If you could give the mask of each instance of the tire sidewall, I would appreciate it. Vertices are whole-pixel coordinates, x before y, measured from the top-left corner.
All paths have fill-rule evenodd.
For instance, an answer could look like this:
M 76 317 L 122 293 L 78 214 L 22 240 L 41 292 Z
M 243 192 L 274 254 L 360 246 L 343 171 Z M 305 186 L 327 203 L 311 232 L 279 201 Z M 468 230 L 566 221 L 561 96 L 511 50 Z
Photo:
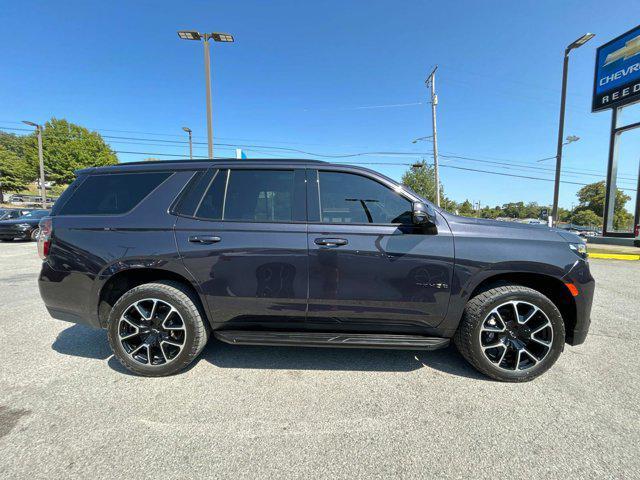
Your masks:
M 190 353 L 194 350 L 195 328 L 194 323 L 196 319 L 192 318 L 189 306 L 180 297 L 169 294 L 147 285 L 142 285 L 124 294 L 115 304 L 109 317 L 108 332 L 109 342 L 115 356 L 131 370 L 146 376 L 160 376 L 167 375 L 180 370 L 193 359 Z M 132 359 L 124 349 L 119 340 L 118 329 L 119 321 L 123 313 L 134 303 L 141 300 L 151 298 L 164 301 L 176 308 L 183 320 L 186 330 L 184 346 L 178 356 L 168 363 L 154 366 L 141 364 Z
M 40 230 L 39 228 L 35 228 L 35 229 L 31 231 L 30 235 L 30 239 L 33 241 L 37 241 Z
M 496 296 L 481 307 L 479 318 L 475 319 L 472 335 L 471 351 L 483 369 L 487 370 L 492 376 L 507 380 L 523 380 L 534 378 L 548 370 L 555 362 L 563 350 L 565 341 L 565 332 L 563 319 L 558 309 L 547 297 L 533 290 L 524 289 L 517 292 L 504 293 Z M 525 370 L 511 371 L 502 369 L 485 357 L 480 344 L 480 330 L 487 315 L 495 308 L 510 301 L 522 301 L 530 303 L 541 309 L 546 315 L 551 323 L 553 331 L 553 339 L 550 351 L 544 359 L 537 364 Z

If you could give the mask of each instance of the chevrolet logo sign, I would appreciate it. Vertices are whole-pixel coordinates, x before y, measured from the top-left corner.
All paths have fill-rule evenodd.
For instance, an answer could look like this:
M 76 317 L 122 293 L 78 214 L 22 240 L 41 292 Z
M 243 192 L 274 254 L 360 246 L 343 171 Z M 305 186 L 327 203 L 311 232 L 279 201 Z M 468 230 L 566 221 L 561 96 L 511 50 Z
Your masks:
M 631 57 L 640 54 L 640 35 L 626 42 L 625 46 L 607 55 L 604 66 L 606 66 L 619 60 L 622 59 L 626 60 Z

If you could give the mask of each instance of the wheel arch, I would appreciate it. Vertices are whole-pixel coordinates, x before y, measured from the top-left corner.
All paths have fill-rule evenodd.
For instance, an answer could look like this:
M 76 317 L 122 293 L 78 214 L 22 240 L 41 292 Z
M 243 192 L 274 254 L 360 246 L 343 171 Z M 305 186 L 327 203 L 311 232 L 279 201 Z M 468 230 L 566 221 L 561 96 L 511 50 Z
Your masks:
M 519 285 L 533 289 L 543 294 L 553 302 L 561 313 L 565 326 L 566 336 L 566 340 L 570 341 L 576 328 L 577 314 L 576 303 L 571 293 L 565 283 L 561 280 L 555 277 L 543 274 L 530 272 L 511 272 L 509 273 L 502 273 L 483 279 L 473 290 L 467 299 L 470 299 L 481 293 L 497 286 L 514 285 Z
M 112 308 L 120 297 L 129 290 L 137 286 L 147 283 L 151 283 L 155 281 L 166 280 L 174 281 L 183 285 L 192 293 L 194 298 L 199 302 L 198 308 L 200 308 L 203 315 L 209 322 L 209 318 L 205 304 L 198 288 L 194 283 L 184 276 L 171 270 L 166 270 L 150 268 L 130 268 L 118 272 L 113 275 L 104 283 L 100 289 L 98 304 L 98 319 L 101 326 L 105 328 Z

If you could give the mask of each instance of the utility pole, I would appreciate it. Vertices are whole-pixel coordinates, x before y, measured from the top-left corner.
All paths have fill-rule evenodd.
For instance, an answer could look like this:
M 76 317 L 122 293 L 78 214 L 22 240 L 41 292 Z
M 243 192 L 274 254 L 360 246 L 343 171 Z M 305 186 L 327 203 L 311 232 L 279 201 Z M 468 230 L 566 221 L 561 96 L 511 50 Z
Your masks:
M 40 188 L 41 192 L 42 208 L 46 210 L 46 191 L 45 180 L 44 165 L 43 154 L 42 131 L 43 127 L 35 122 L 27 121 L 22 121 L 27 125 L 34 127 L 36 129 L 38 145 L 39 168 L 40 172 Z
M 433 155 L 434 159 L 434 168 L 436 195 L 436 205 L 440 207 L 440 191 L 439 170 L 438 157 L 437 136 L 436 113 L 436 108 L 438 101 L 437 95 L 435 91 L 435 74 L 438 67 L 436 64 L 424 83 L 431 88 L 431 98 L 432 122 Z

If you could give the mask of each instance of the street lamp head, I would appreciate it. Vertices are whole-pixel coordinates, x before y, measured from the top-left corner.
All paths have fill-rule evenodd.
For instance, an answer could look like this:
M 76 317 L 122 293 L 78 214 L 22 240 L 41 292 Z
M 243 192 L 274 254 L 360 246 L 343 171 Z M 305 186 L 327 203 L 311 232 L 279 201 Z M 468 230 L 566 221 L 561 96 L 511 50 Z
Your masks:
M 187 127 L 182 127 L 183 131 L 188 132 L 186 133 L 190 133 L 193 131 L 189 128 Z
M 573 42 L 567 47 L 567 51 L 569 51 L 578 48 L 583 45 L 595 36 L 595 34 L 591 33 L 587 33 L 577 39 Z
M 219 42 L 224 42 L 229 43 L 234 42 L 234 38 L 231 34 L 215 32 L 211 34 L 211 39 L 212 37 L 214 41 Z
M 580 137 L 574 135 L 570 135 L 566 137 L 566 141 L 567 145 L 569 143 L 575 142 L 581 139 L 580 138 Z
M 22 123 L 23 123 L 30 126 L 37 128 L 39 128 L 39 126 L 38 124 L 34 122 L 28 121 L 23 120 Z
M 194 40 L 198 41 L 201 40 L 202 36 L 199 32 L 195 31 L 180 31 L 176 32 L 178 33 L 180 39 L 189 40 Z

